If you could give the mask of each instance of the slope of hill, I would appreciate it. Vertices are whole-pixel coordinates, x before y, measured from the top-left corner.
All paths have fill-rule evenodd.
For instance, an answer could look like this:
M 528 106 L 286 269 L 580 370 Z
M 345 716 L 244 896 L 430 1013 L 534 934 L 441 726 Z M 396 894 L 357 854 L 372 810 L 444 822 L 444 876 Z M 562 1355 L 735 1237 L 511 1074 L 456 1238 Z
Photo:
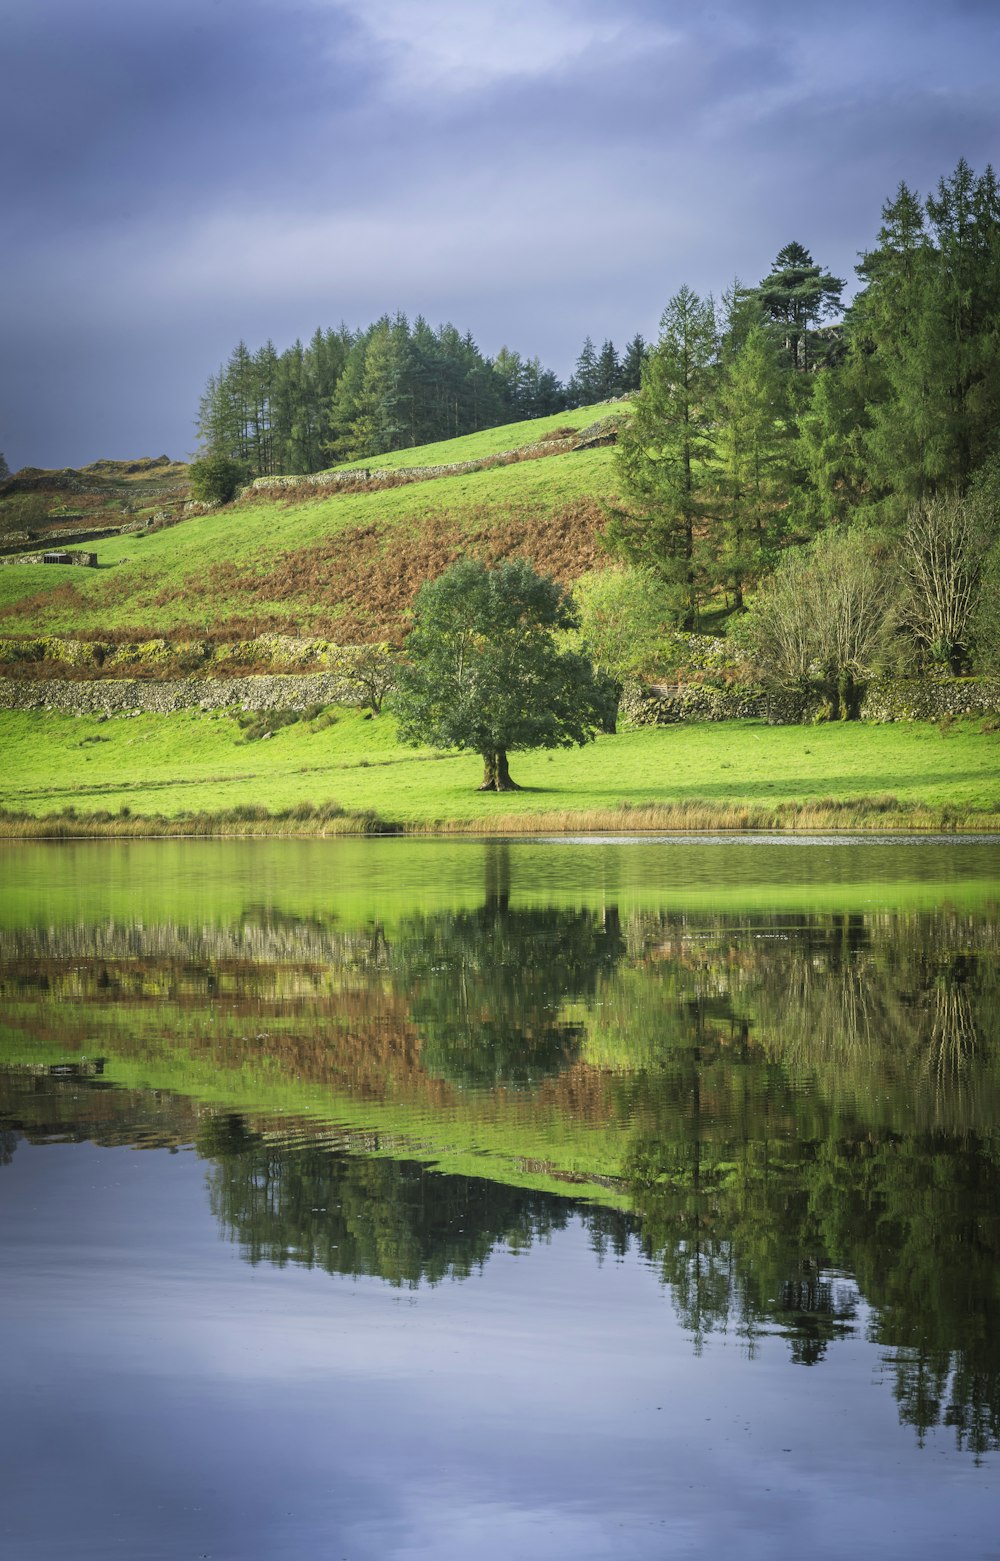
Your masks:
M 525 555 L 566 581 L 574 579 L 602 556 L 596 535 L 604 522 L 601 500 L 614 494 L 615 479 L 610 448 L 567 449 L 567 439 L 549 439 L 554 453 L 545 452 L 546 436 L 561 428 L 583 430 L 609 412 L 605 405 L 498 429 L 373 460 L 368 465 L 382 469 L 432 467 L 481 459 L 522 448 L 529 433 L 535 458 L 403 484 L 360 482 L 354 491 L 324 492 L 303 486 L 289 493 L 251 493 L 236 503 L 163 529 L 106 538 L 96 543 L 97 570 L 53 565 L 12 565 L 0 570 L 0 635 L 47 634 L 144 638 L 154 636 L 227 638 L 267 632 L 319 633 L 344 643 L 400 637 L 419 583 L 468 552 L 490 560 Z

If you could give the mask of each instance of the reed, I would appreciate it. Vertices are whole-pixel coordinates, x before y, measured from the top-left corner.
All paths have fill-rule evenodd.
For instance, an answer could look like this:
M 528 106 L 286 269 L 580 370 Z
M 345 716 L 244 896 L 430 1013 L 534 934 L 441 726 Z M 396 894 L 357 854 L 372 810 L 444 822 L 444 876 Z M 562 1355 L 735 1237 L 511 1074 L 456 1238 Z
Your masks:
M 614 808 L 569 809 L 529 814 L 508 813 L 476 818 L 442 818 L 402 823 L 385 818 L 374 810 L 348 811 L 332 800 L 320 803 L 302 802 L 276 810 L 253 804 L 172 816 L 68 808 L 41 816 L 0 808 L 0 838 L 66 839 L 70 838 L 196 836 L 319 838 L 341 835 L 519 835 L 693 832 L 764 832 L 803 833 L 893 831 L 968 833 L 1000 831 L 1000 812 L 909 803 L 887 794 L 844 800 L 732 804 L 695 800 L 666 804 L 622 804 Z

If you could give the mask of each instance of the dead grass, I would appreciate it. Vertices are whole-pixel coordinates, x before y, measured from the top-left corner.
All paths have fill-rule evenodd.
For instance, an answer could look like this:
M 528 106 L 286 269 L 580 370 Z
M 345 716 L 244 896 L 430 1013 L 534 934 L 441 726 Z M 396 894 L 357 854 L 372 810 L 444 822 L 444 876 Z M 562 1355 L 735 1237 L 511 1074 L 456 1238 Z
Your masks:
M 399 640 L 405 630 L 414 597 L 425 580 L 434 579 L 459 558 L 478 557 L 491 565 L 509 558 L 527 558 L 568 584 L 604 557 L 598 534 L 606 519 L 597 500 L 581 498 L 548 513 L 526 505 L 500 514 L 490 505 L 477 506 L 458 518 L 452 515 L 422 516 L 418 526 L 374 522 L 344 530 L 314 545 L 283 551 L 266 567 L 219 562 L 201 577 L 158 592 L 153 605 L 165 609 L 179 600 L 220 608 L 235 600 L 261 607 L 259 616 L 243 616 L 238 623 L 244 636 L 283 627 L 295 633 L 303 600 L 323 610 L 335 624 L 340 641 Z M 287 619 L 270 607 L 291 604 Z M 226 630 L 232 635 L 237 621 L 226 615 Z
M 260 805 L 241 805 L 228 810 L 175 816 L 133 815 L 130 811 L 85 813 L 71 808 L 39 817 L 0 808 L 0 838 L 68 839 L 73 838 L 152 838 L 164 836 L 289 837 L 324 837 L 340 835 L 509 835 L 677 833 L 804 833 L 857 832 L 990 833 L 1000 831 L 1000 813 L 911 804 L 887 795 L 839 801 L 834 798 L 773 804 L 721 804 L 696 800 L 672 804 L 622 804 L 616 807 L 523 814 L 507 813 L 468 819 L 443 819 L 402 824 L 385 819 L 372 810 L 349 814 L 334 801 L 318 804 L 304 802 L 273 812 Z

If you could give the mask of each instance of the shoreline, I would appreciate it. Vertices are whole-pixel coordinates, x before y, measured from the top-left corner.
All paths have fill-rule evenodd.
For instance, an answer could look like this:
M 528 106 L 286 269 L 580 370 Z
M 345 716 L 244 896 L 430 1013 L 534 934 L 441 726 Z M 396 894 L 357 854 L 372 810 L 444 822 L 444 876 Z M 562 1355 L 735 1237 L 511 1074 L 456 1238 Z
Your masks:
M 497 814 L 494 818 L 390 820 L 372 811 L 354 813 L 325 806 L 272 811 L 254 806 L 184 816 L 86 813 L 71 809 L 39 816 L 5 810 L 0 813 L 0 840 L 263 838 L 316 839 L 344 837 L 429 838 L 626 834 L 641 835 L 692 833 L 744 835 L 754 833 L 788 835 L 824 833 L 909 834 L 947 836 L 1000 835 L 1000 812 L 905 804 L 888 796 L 835 802 L 726 805 L 698 802 L 621 808 Z

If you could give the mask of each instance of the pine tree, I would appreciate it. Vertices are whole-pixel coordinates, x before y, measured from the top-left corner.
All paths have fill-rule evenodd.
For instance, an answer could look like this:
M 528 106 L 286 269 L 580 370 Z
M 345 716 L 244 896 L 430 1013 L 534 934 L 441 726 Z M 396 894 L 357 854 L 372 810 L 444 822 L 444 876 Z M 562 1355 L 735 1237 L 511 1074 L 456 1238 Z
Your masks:
M 811 350 L 812 329 L 824 317 L 838 310 L 845 281 L 820 270 L 808 250 L 795 241 L 780 249 L 769 274 L 760 284 L 756 292 L 767 316 L 780 330 L 786 352 L 793 366 L 803 372 L 813 366 Z
M 992 168 L 977 179 L 963 159 L 924 206 L 904 184 L 885 207 L 876 249 L 864 255 L 858 269 L 867 286 L 855 306 L 854 347 L 876 359 L 877 377 L 868 409 L 870 424 L 864 447 L 873 480 L 887 494 L 883 505 L 890 518 L 901 518 L 917 499 L 956 488 L 961 493 L 990 452 L 1000 425 L 1000 194 Z
M 648 350 L 641 334 L 637 334 L 627 345 L 620 366 L 620 378 L 621 394 L 634 392 L 640 389 L 642 369 L 646 359 Z
M 619 394 L 621 371 L 617 353 L 612 340 L 608 339 L 603 344 L 597 359 L 594 382 L 594 401 L 608 401 Z
M 798 416 L 796 460 L 804 479 L 795 495 L 795 520 L 809 531 L 828 524 L 847 523 L 869 507 L 873 496 L 865 455 L 865 440 L 870 428 L 867 401 L 871 386 L 871 358 L 861 352 L 850 352 L 842 366 L 823 368 L 811 378 L 811 395 Z
M 573 400 L 576 405 L 588 405 L 599 399 L 599 373 L 597 352 L 592 338 L 588 335 L 585 339 L 570 383 L 573 389 Z
M 786 381 L 772 336 L 761 323 L 750 324 L 740 347 L 723 366 L 714 404 L 715 459 L 713 477 L 719 505 L 712 534 L 718 578 L 733 589 L 734 606 L 742 610 L 744 582 L 759 575 L 775 555 L 781 516 L 788 497 L 791 449 L 794 432 Z
M 685 628 L 694 628 L 698 604 L 699 561 L 696 555 L 696 537 L 707 512 L 705 463 L 713 456 L 712 395 L 716 362 L 716 329 L 714 304 L 684 286 L 669 302 L 660 321 L 660 339 L 647 358 L 640 389 L 616 446 L 616 465 L 629 507 L 613 507 L 606 535 L 609 544 L 632 562 L 652 569 L 668 584 L 678 619 Z

